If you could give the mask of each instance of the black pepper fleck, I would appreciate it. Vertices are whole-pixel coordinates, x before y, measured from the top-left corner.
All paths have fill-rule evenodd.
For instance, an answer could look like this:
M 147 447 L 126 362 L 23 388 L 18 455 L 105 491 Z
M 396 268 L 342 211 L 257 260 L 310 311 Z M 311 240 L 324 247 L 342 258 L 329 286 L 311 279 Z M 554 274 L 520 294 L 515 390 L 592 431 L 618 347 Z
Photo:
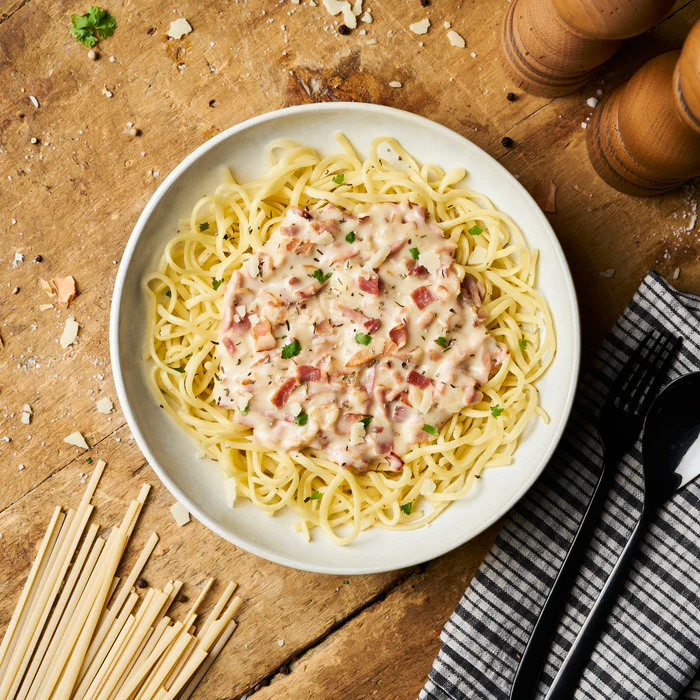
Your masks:
M 511 102 L 515 101 L 516 100 L 516 96 L 513 92 L 509 92 L 506 96 L 506 99 Z
M 513 142 L 512 138 L 506 136 L 502 138 L 501 143 L 505 148 L 510 148 L 512 147 L 514 142 Z
M 426 7 L 430 4 L 430 0 L 420 0 L 420 3 L 422 7 Z
M 179 603 L 185 603 L 189 601 L 189 597 L 185 595 L 181 593 L 180 595 L 179 593 L 175 600 Z
M 213 99 L 209 101 L 209 104 L 210 108 L 215 108 L 217 105 L 217 103 L 215 99 Z
M 338 28 L 338 33 L 342 35 L 348 35 L 351 33 L 351 29 L 344 24 L 341 24 Z
M 34 262 L 39 263 L 43 262 L 43 256 L 41 255 L 37 255 L 34 260 Z
M 136 582 L 137 587 L 141 588 L 145 588 L 148 587 L 148 583 L 142 578 L 138 578 Z
M 279 668 L 279 672 L 283 675 L 290 675 L 292 671 L 289 665 L 284 665 Z

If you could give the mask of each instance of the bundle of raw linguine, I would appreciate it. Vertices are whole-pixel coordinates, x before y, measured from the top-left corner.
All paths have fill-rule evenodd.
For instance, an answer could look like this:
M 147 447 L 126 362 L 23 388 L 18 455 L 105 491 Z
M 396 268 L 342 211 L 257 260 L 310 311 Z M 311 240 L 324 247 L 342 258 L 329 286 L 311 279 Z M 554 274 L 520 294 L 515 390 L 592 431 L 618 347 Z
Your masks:
M 91 501 L 106 463 L 99 461 L 77 510 L 56 507 L 0 647 L 0 700 L 165 700 L 188 699 L 235 629 L 233 617 L 242 603 L 238 596 L 228 603 L 237 585 L 230 583 L 202 625 L 195 630 L 196 612 L 214 580 L 210 579 L 183 620 L 173 621 L 166 615 L 182 586 L 180 581 L 171 582 L 161 590 L 150 587 L 141 597 L 133 588 L 159 538 L 154 532 L 117 594 L 119 579 L 114 576 L 150 489 L 145 484 L 117 527 L 113 527 L 106 540 L 97 534 L 101 527 L 95 523 L 87 526 L 94 508 Z

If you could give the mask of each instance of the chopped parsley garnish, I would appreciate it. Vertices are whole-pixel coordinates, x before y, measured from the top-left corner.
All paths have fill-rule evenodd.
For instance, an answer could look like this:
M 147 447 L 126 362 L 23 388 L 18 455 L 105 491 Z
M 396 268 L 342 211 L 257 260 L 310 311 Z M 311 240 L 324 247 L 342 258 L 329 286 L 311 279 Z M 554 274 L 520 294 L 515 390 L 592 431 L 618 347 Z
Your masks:
M 306 425 L 308 421 L 308 417 L 307 413 L 303 412 L 301 412 L 295 417 L 294 421 L 298 426 L 302 426 Z
M 316 269 L 311 276 L 315 279 L 321 284 L 322 284 L 332 276 L 332 272 L 325 274 L 320 269 Z
M 203 232 L 209 229 L 210 227 L 209 223 L 207 222 L 203 222 L 199 224 L 199 228 L 200 232 Z
M 436 436 L 438 435 L 438 429 L 434 426 L 432 426 L 428 424 L 424 424 L 422 428 L 422 430 L 431 435 Z
M 441 336 L 435 340 L 435 343 L 444 348 L 445 350 L 449 348 L 450 342 L 445 337 Z
M 497 403 L 497 405 L 491 406 L 490 409 L 491 413 L 493 417 L 499 417 L 504 411 L 503 407 L 502 409 Z
M 322 497 L 322 493 L 319 491 L 313 491 L 312 494 L 304 499 L 304 503 L 315 500 L 320 500 Z
M 344 179 L 344 174 L 342 173 L 338 173 L 337 175 L 332 178 L 332 180 L 334 183 L 339 185 L 343 183 Z
M 174 367 L 176 368 L 171 368 L 173 369 L 177 372 L 181 373 L 185 373 L 186 370 L 184 368 L 178 367 Z
M 250 409 L 249 405 L 247 405 L 239 409 L 240 413 L 244 416 L 246 416 L 248 413 Z
M 105 39 L 113 34 L 117 26 L 115 18 L 108 13 L 104 9 L 94 6 L 90 6 L 84 15 L 71 14 L 72 26 L 70 30 L 71 35 L 79 42 L 89 47 L 93 47 L 97 43 L 98 38 Z M 94 36 L 96 31 L 98 36 Z
M 412 511 L 412 505 L 414 505 L 410 502 L 401 506 L 401 510 L 407 515 L 410 515 Z
M 346 579 L 342 581 L 343 585 L 349 585 L 349 581 L 350 580 Z
M 347 234 L 345 238 L 346 242 L 351 243 L 355 242 L 356 236 L 355 231 L 351 231 L 351 232 Z
M 299 354 L 301 350 L 301 345 L 299 341 L 295 339 L 291 342 L 283 347 L 281 355 L 282 359 L 289 359 Z
M 357 421 L 364 425 L 365 429 L 368 427 L 371 422 L 373 418 L 373 416 L 367 416 Z
M 93 459 L 91 457 L 87 457 L 86 460 L 86 461 L 88 464 L 92 464 L 93 463 Z
M 518 341 L 518 344 L 521 351 L 525 350 L 528 344 L 528 342 L 527 340 L 523 338 Z
M 413 247 L 409 249 L 409 252 L 414 260 L 417 260 L 419 256 L 419 251 L 417 247 Z
M 215 279 L 212 282 L 212 286 L 215 291 L 219 289 L 224 280 L 222 279 L 219 280 Z
M 167 290 L 166 293 L 165 293 L 168 298 L 171 298 L 172 296 L 172 294 L 170 290 Z
M 371 335 L 361 333 L 357 333 L 355 336 L 356 343 L 367 346 L 371 343 L 372 339 Z
M 467 230 L 469 234 L 474 236 L 479 235 L 483 233 L 483 229 L 477 225 L 476 224 Z

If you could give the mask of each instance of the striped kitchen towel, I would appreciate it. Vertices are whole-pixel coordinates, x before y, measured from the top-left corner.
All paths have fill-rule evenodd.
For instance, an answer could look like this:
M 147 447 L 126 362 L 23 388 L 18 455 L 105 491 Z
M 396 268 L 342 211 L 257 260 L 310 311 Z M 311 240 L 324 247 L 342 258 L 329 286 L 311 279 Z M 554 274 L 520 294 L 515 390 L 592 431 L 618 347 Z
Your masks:
M 668 379 L 700 369 L 700 297 L 676 291 L 655 273 L 651 271 L 599 351 L 592 372 L 581 381 L 571 418 L 557 451 L 538 481 L 507 517 L 500 535 L 441 634 L 442 645 L 419 700 L 506 700 L 518 661 L 588 501 L 603 457 L 595 423 L 611 383 L 635 347 L 652 327 L 663 328 L 685 339 Z M 575 699 L 599 699 L 662 700 L 679 698 L 700 700 L 700 600 L 700 478 L 676 494 L 646 536 L 620 596 L 583 675 Z M 639 441 L 618 467 L 613 488 L 556 634 L 540 682 L 538 697 L 543 697 L 626 541 L 639 513 L 641 492 L 641 445 Z

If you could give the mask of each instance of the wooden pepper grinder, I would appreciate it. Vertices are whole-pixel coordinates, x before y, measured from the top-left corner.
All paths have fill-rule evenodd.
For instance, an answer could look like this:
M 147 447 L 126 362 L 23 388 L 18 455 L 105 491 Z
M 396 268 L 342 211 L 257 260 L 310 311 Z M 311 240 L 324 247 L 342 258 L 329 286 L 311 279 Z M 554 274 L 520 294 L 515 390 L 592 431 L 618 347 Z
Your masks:
M 512 0 L 503 23 L 502 46 L 506 67 L 523 90 L 539 96 L 559 96 L 571 93 L 584 85 L 589 80 L 596 69 L 616 52 L 624 39 L 643 33 L 658 23 L 670 10 L 675 0 Z
M 665 53 L 651 60 L 638 70 L 626 84 L 617 89 L 599 103 L 588 127 L 587 146 L 591 162 L 602 179 L 617 190 L 632 195 L 647 196 L 665 192 L 700 174 L 700 20 L 691 29 L 681 51 Z

